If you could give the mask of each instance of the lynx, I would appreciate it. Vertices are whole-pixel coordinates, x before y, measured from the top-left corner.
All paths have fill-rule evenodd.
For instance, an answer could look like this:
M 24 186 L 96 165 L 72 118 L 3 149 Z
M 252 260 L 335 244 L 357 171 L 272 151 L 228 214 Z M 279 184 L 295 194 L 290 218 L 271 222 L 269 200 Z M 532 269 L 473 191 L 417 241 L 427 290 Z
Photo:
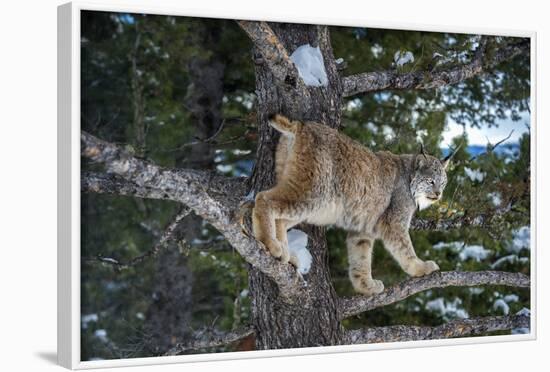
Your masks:
M 385 285 L 379 280 L 373 279 L 371 271 L 373 244 L 375 239 L 381 239 L 385 247 L 400 266 L 408 275 L 417 277 L 429 274 L 440 269 L 434 261 L 423 261 L 417 257 L 408 232 L 411 220 L 416 210 L 426 208 L 440 199 L 447 182 L 446 169 L 452 155 L 442 160 L 423 153 L 398 155 L 385 151 L 375 153 L 338 131 L 319 123 L 292 121 L 280 114 L 270 119 L 270 124 L 282 134 L 278 143 L 276 153 L 276 185 L 272 188 L 257 194 L 252 212 L 253 231 L 255 238 L 264 244 L 272 255 L 285 263 L 291 260 L 288 249 L 287 230 L 302 222 L 319 226 L 334 225 L 348 231 L 346 242 L 349 265 L 349 277 L 355 290 L 367 296 L 382 292 Z

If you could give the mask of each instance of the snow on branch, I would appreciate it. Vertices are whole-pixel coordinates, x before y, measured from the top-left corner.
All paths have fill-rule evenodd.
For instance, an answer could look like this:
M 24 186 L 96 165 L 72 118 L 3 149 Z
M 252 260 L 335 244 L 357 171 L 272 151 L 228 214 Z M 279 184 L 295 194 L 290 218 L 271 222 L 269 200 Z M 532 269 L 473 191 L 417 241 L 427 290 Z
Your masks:
M 344 96 L 352 96 L 357 94 L 392 89 L 397 90 L 420 89 L 432 89 L 451 84 L 455 84 L 481 74 L 503 62 L 511 59 L 520 54 L 528 54 L 530 50 L 530 45 L 529 41 L 523 41 L 500 47 L 489 55 L 485 50 L 485 44 L 480 45 L 480 49 L 476 50 L 476 54 L 470 63 L 465 64 L 442 71 L 414 71 L 401 74 L 397 71 L 391 71 L 369 72 L 348 76 L 343 78 Z
M 160 251 L 167 246 L 168 242 L 173 239 L 174 232 L 184 218 L 190 213 L 190 209 L 184 206 L 181 211 L 177 213 L 171 222 L 167 226 L 155 245 L 148 251 L 125 262 L 122 262 L 114 258 L 102 256 L 88 257 L 83 257 L 83 262 L 97 262 L 112 266 L 115 270 L 121 271 L 139 264 L 145 261 L 146 259 L 157 256 Z
M 381 327 L 377 327 L 346 331 L 344 342 L 346 344 L 366 344 L 371 343 L 394 342 L 439 339 L 485 334 L 489 332 L 510 330 L 517 329 L 528 329 L 530 325 L 530 317 L 525 315 L 515 315 L 513 316 L 495 316 L 453 320 L 439 326 L 434 327 L 424 326 L 410 326 L 402 325 Z
M 118 175 L 142 188 L 155 189 L 165 194 L 167 199 L 175 200 L 187 206 L 218 230 L 244 259 L 269 277 L 277 284 L 282 298 L 289 302 L 296 301 L 308 286 L 292 265 L 288 264 L 284 265 L 274 258 L 253 238 L 243 233 L 237 212 L 245 194 L 243 178 L 229 178 L 210 172 L 185 169 L 166 169 L 149 162 L 136 158 L 116 145 L 101 140 L 92 135 L 82 131 L 81 136 L 81 155 L 95 162 L 105 165 L 107 172 Z
M 195 332 L 192 340 L 186 343 L 178 344 L 163 355 L 168 356 L 172 356 L 195 350 L 206 349 L 214 347 L 225 346 L 248 337 L 254 335 L 254 330 L 250 327 L 245 329 L 240 329 L 228 332 L 224 332 L 216 330 L 209 330 L 211 329 Z
M 286 85 L 299 90 L 302 94 L 307 95 L 308 93 L 303 81 L 299 74 L 286 49 L 275 34 L 271 28 L 266 22 L 246 21 L 238 21 L 239 26 L 245 31 L 254 44 L 258 51 L 278 82 L 282 86 Z
M 339 310 L 341 320 L 376 308 L 386 306 L 400 301 L 420 292 L 434 288 L 442 288 L 450 286 L 469 286 L 492 285 L 499 285 L 515 287 L 530 287 L 530 278 L 526 275 L 522 273 L 516 273 L 496 271 L 487 271 L 467 272 L 452 271 L 448 272 L 436 272 L 426 276 L 415 278 L 410 278 L 387 289 L 381 293 L 370 297 L 360 295 L 352 297 L 340 299 Z

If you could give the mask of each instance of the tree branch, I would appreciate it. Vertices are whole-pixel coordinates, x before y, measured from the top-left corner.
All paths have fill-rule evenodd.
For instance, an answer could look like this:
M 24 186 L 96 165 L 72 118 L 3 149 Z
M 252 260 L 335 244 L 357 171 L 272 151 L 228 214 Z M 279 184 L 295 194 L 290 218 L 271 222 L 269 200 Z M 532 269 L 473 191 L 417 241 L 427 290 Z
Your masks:
M 222 346 L 230 344 L 250 336 L 254 334 L 254 330 L 250 328 L 246 328 L 228 332 L 226 333 L 216 330 L 208 330 L 196 332 L 192 341 L 184 344 L 178 344 L 163 355 L 167 356 L 172 356 L 181 354 L 189 351 Z
M 481 214 L 473 216 L 467 215 L 468 214 L 442 219 L 430 219 L 414 218 L 411 222 L 410 229 L 415 230 L 421 230 L 444 231 L 469 227 L 484 227 L 488 226 L 497 218 L 504 214 L 504 211 L 498 210 L 490 214 Z
M 81 176 L 81 192 L 121 195 L 143 198 L 170 200 L 169 196 L 161 190 L 154 188 L 150 188 L 146 186 L 140 186 L 117 175 L 97 172 L 83 172 Z
M 485 51 L 485 44 L 480 42 L 479 48 L 476 52 L 482 49 L 483 53 L 476 53 L 471 62 L 460 66 L 441 71 L 416 71 L 400 74 L 396 71 L 369 72 L 348 76 L 343 78 L 344 96 L 347 97 L 362 93 L 374 92 L 388 89 L 399 90 L 407 90 L 414 89 L 418 90 L 438 88 L 450 84 L 456 84 L 463 81 L 486 72 L 504 61 L 509 60 L 521 54 L 525 54 L 530 52 L 530 44 L 528 40 L 510 44 L 497 49 L 490 57 Z
M 434 327 L 422 326 L 408 326 L 402 325 L 382 327 L 377 327 L 346 331 L 344 344 L 361 344 L 391 342 L 397 342 L 423 340 L 452 338 L 473 335 L 478 335 L 496 331 L 502 331 L 520 328 L 530 328 L 530 317 L 525 315 L 514 315 L 512 316 L 495 316 L 453 320 L 439 326 Z
M 101 256 L 82 258 L 86 262 L 98 262 L 112 266 L 119 271 L 124 270 L 139 264 L 146 260 L 147 258 L 154 257 L 160 252 L 160 250 L 166 247 L 169 240 L 171 240 L 176 229 L 184 218 L 190 213 L 190 209 L 184 207 L 173 219 L 167 226 L 155 245 L 148 251 L 140 255 L 133 258 L 126 262 L 122 262 L 113 258 Z
M 286 49 L 275 34 L 271 28 L 266 22 L 244 21 L 238 21 L 239 26 L 245 31 L 254 44 L 258 51 L 278 82 L 280 86 L 288 86 L 297 89 L 307 96 L 309 94 L 306 87 L 288 53 Z
M 255 239 L 242 233 L 241 226 L 236 214 L 245 191 L 243 178 L 228 178 L 209 172 L 184 169 L 166 169 L 149 162 L 137 158 L 115 145 L 101 140 L 83 131 L 81 135 L 81 154 L 95 162 L 104 164 L 108 172 L 118 175 L 142 188 L 154 189 L 165 194 L 167 199 L 178 201 L 189 207 L 218 230 L 247 262 L 257 268 L 277 283 L 281 296 L 289 302 L 296 301 L 308 286 L 303 279 L 290 264 L 283 265 L 269 254 L 266 249 L 260 246 Z
M 450 286 L 469 286 L 492 285 L 499 285 L 517 287 L 530 287 L 530 279 L 526 274 L 495 271 L 489 271 L 467 272 L 449 271 L 451 272 L 437 272 L 423 277 L 415 278 L 410 278 L 387 289 L 381 293 L 370 297 L 360 295 L 352 297 L 340 299 L 339 310 L 341 320 L 376 308 L 392 304 L 400 301 L 420 292 L 434 288 L 442 288 Z

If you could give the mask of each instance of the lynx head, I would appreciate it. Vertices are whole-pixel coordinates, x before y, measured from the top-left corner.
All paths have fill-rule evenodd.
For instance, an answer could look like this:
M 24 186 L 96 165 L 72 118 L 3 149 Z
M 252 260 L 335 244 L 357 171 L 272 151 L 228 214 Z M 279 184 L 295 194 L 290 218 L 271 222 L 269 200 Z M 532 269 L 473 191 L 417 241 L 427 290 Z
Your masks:
M 445 159 L 441 160 L 429 155 L 425 155 L 422 146 L 420 153 L 415 156 L 415 164 L 411 181 L 410 188 L 412 195 L 419 210 L 425 209 L 440 199 L 447 182 L 446 168 L 449 164 L 452 157 L 458 151 L 458 147 L 448 156 Z

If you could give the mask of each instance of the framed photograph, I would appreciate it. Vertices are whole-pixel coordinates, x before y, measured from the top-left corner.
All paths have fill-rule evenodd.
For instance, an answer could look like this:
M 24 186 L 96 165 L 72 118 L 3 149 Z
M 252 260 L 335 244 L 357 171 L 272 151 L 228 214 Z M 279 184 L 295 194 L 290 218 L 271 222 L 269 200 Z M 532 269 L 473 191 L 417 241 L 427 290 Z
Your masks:
M 74 2 L 58 7 L 58 356 L 60 365 L 74 369 L 373 350 L 472 343 L 531 340 L 535 338 L 535 176 L 535 33 L 528 31 L 479 30 L 341 22 L 294 19 L 230 19 L 222 14 L 198 14 L 183 7 L 166 9 Z

